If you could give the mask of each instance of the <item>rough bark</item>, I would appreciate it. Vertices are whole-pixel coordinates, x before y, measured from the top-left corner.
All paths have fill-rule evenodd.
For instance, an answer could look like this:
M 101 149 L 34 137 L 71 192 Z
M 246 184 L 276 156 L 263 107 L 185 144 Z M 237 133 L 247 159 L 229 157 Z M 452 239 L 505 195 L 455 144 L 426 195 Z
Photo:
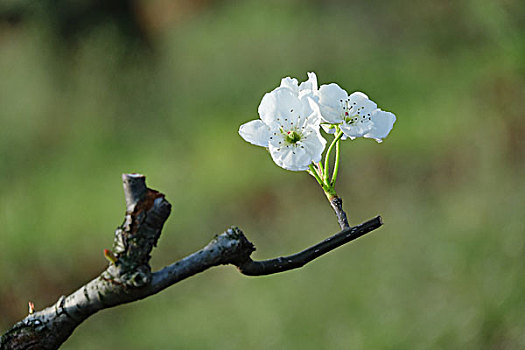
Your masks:
M 151 251 L 158 241 L 162 228 L 170 213 L 171 205 L 162 194 L 146 187 L 144 176 L 136 174 L 124 174 L 123 179 L 126 207 L 125 221 L 116 231 L 112 252 L 108 252 L 109 266 L 97 277 L 68 296 L 62 296 L 55 304 L 44 309 L 30 314 L 0 337 L 0 350 L 38 349 L 45 350 L 58 349 L 61 345 L 84 320 L 100 310 L 139 300 L 157 293 L 178 282 L 214 266 L 229 264 L 236 266 L 242 274 L 253 276 L 273 274 L 301 267 L 320 256 L 381 226 L 382 222 L 380 216 L 354 227 L 349 227 L 340 199 L 335 205 L 331 202 L 342 228 L 341 232 L 297 254 L 263 261 L 253 261 L 249 256 L 256 249 L 239 228 L 233 227 L 216 237 L 202 249 L 156 272 L 152 272 L 149 263 Z

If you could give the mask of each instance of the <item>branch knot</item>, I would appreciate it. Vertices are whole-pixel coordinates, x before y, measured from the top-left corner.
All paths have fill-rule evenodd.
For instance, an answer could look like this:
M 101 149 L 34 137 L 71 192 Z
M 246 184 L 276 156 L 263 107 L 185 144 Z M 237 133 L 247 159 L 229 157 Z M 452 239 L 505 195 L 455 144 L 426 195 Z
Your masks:
M 236 265 L 250 259 L 251 253 L 256 250 L 255 246 L 248 240 L 244 234 L 238 227 L 232 226 L 223 233 L 215 237 L 213 241 L 209 243 L 205 249 L 209 247 L 216 247 L 221 250 L 221 256 L 222 258 L 220 264 L 231 264 Z

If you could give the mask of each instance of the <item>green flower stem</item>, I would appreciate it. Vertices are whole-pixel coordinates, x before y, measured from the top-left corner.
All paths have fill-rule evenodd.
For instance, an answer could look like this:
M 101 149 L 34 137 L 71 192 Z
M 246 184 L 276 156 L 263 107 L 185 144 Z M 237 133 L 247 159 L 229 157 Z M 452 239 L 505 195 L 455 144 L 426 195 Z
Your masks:
M 330 201 L 335 197 L 337 197 L 337 193 L 335 191 L 334 187 L 330 185 L 328 181 L 324 181 L 320 175 L 320 173 L 318 169 L 312 164 L 309 165 L 309 170 L 306 171 L 315 178 L 322 188 L 325 194 L 329 201 Z
M 324 169 L 322 163 L 323 162 L 319 162 L 316 164 L 319 170 L 319 174 L 322 176 L 323 173 L 324 175 Z
M 325 156 L 324 177 L 323 175 L 324 182 L 325 180 L 328 185 L 329 160 L 330 156 L 330 155 L 333 148 L 338 142 L 341 138 L 343 134 L 342 130 L 341 132 L 338 126 L 336 126 L 336 133 L 334 139 L 330 145 Z
M 337 178 L 339 166 L 340 156 L 340 141 L 342 140 L 338 139 L 336 143 L 336 147 L 335 162 L 333 171 L 332 178 L 330 183 L 332 187 L 336 185 L 335 184 Z
M 310 170 L 306 171 L 315 178 L 320 185 L 324 188 L 324 184 L 325 185 L 323 181 L 319 175 L 316 168 L 315 168 L 313 164 L 310 164 L 309 167 Z
M 323 189 L 324 192 L 329 201 L 331 201 L 335 198 L 337 198 L 337 194 L 334 187 L 338 171 L 339 166 L 340 152 L 340 146 L 339 144 L 343 133 L 338 126 L 335 126 L 335 133 L 334 138 L 327 151 L 325 157 L 324 168 L 322 162 L 314 164 L 310 164 L 307 172 L 314 177 Z M 330 180 L 328 175 L 329 171 L 329 165 L 330 155 L 334 147 L 336 148 L 335 163 L 333 172 L 332 176 L 332 180 Z

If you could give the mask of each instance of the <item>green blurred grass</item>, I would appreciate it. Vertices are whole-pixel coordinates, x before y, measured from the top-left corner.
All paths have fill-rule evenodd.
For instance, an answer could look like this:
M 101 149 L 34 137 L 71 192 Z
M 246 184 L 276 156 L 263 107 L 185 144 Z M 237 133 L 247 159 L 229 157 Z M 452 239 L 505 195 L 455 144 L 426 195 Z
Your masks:
M 394 130 L 381 146 L 367 139 L 343 143 L 343 160 L 338 190 L 354 224 L 381 213 L 386 225 L 378 231 L 299 270 L 265 278 L 248 278 L 227 267 L 207 271 L 144 301 L 102 312 L 81 325 L 63 349 L 203 349 L 328 349 L 483 348 L 514 349 L 525 347 L 525 273 L 524 177 L 524 32 L 520 22 L 520 2 L 398 2 L 361 4 L 247 1 L 217 3 L 157 39 L 155 53 L 131 54 L 110 25 L 88 34 L 75 52 L 57 54 L 52 45 L 49 27 L 37 22 L 0 39 L 0 165 L 0 280 L 0 330 L 25 316 L 28 299 L 41 309 L 96 275 L 105 267 L 102 250 L 111 246 L 113 229 L 121 222 L 124 208 L 119 174 L 134 171 L 146 174 L 150 187 L 163 191 L 175 207 L 152 260 L 158 268 L 203 246 L 213 235 L 234 224 L 242 228 L 258 248 L 255 257 L 265 258 L 294 252 L 337 231 L 337 223 L 321 192 L 306 174 L 287 172 L 275 166 L 263 150 L 245 143 L 235 132 L 240 124 L 255 117 L 260 98 L 286 75 L 306 78 L 306 71 L 316 71 L 321 83 L 336 82 L 350 90 L 361 90 L 398 117 Z

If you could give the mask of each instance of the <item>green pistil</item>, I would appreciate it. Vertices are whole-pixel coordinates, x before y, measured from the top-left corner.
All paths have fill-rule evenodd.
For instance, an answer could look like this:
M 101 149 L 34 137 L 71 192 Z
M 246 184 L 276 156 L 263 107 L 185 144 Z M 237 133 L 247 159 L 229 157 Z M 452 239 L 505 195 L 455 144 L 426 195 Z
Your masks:
M 294 144 L 301 140 L 301 135 L 299 134 L 295 131 L 289 131 L 285 133 L 285 140 L 287 143 Z
M 351 124 L 355 123 L 354 117 L 352 117 L 346 116 L 344 119 L 345 122 L 349 124 Z

